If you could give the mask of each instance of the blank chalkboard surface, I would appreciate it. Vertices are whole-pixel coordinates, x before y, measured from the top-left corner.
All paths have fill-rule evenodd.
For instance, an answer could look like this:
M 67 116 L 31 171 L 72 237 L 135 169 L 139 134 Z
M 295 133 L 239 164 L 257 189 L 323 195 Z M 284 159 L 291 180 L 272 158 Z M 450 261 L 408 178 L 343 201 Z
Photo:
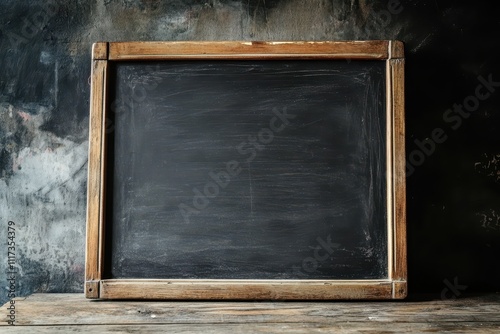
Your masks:
M 400 298 L 406 294 L 405 259 L 395 259 L 404 253 L 404 205 L 395 196 L 401 196 L 401 179 L 395 143 L 401 147 L 401 119 L 394 117 L 400 100 L 393 85 L 401 80 L 390 66 L 399 48 L 386 41 L 387 55 L 343 49 L 349 42 L 310 53 L 311 45 L 291 54 L 278 45 L 261 43 L 239 45 L 246 50 L 222 48 L 214 42 L 198 47 L 192 42 L 178 50 L 179 45 L 166 43 L 162 45 L 112 43 L 94 46 L 93 100 L 101 95 L 94 108 L 102 109 L 97 119 L 99 158 L 96 164 L 98 203 L 97 224 L 94 233 L 90 222 L 88 234 L 97 234 L 97 269 L 93 278 L 87 262 L 87 296 L 93 298 L 277 298 L 281 299 Z M 89 221 L 93 214 L 92 182 L 89 182 Z M 92 251 L 92 241 L 88 239 L 87 258 Z M 104 63 L 105 67 L 101 73 L 95 66 Z M 324 285 L 331 286 L 331 293 L 324 291 Z M 148 49 L 134 50 L 134 46 Z

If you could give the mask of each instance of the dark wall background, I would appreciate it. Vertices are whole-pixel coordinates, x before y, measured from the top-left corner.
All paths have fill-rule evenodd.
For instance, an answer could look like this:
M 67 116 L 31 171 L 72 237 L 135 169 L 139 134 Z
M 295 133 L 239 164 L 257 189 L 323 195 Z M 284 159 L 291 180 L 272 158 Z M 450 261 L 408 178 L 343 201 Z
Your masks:
M 398 39 L 404 41 L 407 60 L 406 94 L 407 98 L 408 214 L 409 263 L 410 293 L 429 292 L 440 298 L 452 298 L 465 293 L 500 290 L 500 156 L 499 115 L 500 87 L 493 86 L 488 97 L 480 101 L 474 99 L 480 76 L 500 83 L 499 46 L 500 16 L 499 5 L 490 1 L 402 1 L 330 0 L 205 0 L 176 1 L 140 0 L 66 1 L 2 0 L 0 4 L 0 223 L 1 252 L 0 267 L 2 287 L 8 286 L 5 274 L 7 269 L 6 246 L 8 220 L 16 222 L 17 293 L 23 295 L 38 292 L 79 292 L 83 291 L 90 62 L 91 44 L 96 41 L 164 40 L 309 40 Z M 447 110 L 465 102 L 471 104 L 472 111 L 461 116 Z M 441 143 L 430 142 L 436 129 L 442 129 Z M 2 303 L 8 299 L 3 287 L 0 297 Z

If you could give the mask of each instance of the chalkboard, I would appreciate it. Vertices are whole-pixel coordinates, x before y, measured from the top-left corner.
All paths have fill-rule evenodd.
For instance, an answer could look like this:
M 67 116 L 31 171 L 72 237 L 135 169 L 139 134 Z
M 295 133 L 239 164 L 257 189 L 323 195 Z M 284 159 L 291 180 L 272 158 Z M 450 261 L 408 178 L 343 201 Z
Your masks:
M 231 51 L 213 56 L 190 51 L 183 56 L 162 45 L 163 56 L 150 52 L 150 59 L 143 50 L 134 58 L 117 42 L 105 46 L 111 60 L 115 43 L 115 55 L 130 55 L 113 61 L 96 59 L 97 46 L 94 50 L 94 62 L 105 61 L 101 123 L 99 201 L 100 280 L 88 280 L 92 298 L 151 298 L 159 294 L 113 293 L 113 283 L 122 282 L 139 286 L 149 282 L 203 284 L 236 282 L 245 292 L 212 293 L 212 286 L 196 296 L 180 287 L 186 298 L 260 298 L 249 292 L 252 282 L 265 282 L 268 297 L 288 299 L 318 299 L 304 285 L 304 291 L 281 295 L 271 288 L 276 283 L 326 282 L 339 285 L 358 282 L 390 282 L 389 297 L 377 291 L 376 298 L 401 298 L 405 293 L 399 284 L 399 294 L 394 292 L 394 208 L 394 177 L 398 172 L 394 164 L 394 72 L 387 70 L 393 43 L 386 44 L 387 57 L 344 57 L 339 44 L 327 54 L 284 56 L 274 44 L 266 57 L 260 54 L 262 43 L 255 43 L 255 55 Z M 369 293 L 341 294 L 337 292 L 328 298 L 371 297 Z M 160 284 L 155 287 L 163 298 L 176 298 L 178 292 L 170 293 Z

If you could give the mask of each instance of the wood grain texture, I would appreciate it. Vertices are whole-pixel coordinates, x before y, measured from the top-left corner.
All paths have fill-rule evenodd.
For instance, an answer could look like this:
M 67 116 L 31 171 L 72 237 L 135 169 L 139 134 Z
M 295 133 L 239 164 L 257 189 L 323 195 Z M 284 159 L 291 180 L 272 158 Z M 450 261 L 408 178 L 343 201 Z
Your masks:
M 63 333 L 74 332 L 125 333 L 187 332 L 225 333 L 248 332 L 324 333 L 328 332 L 343 333 L 390 333 L 419 332 L 440 333 L 444 332 L 461 333 L 481 332 L 486 333 L 497 333 L 500 328 L 500 294 L 495 294 L 457 299 L 402 302 L 398 301 L 386 302 L 254 302 L 209 302 L 163 301 L 159 302 L 131 301 L 96 301 L 85 299 L 84 294 L 35 294 L 25 298 L 16 298 L 16 307 L 18 311 L 16 326 L 10 326 L 8 333 Z M 7 326 L 6 320 L 2 320 L 0 326 Z
M 100 290 L 100 297 L 106 299 L 170 299 L 174 300 L 193 299 L 207 300 L 212 299 L 241 300 L 249 299 L 258 300 L 316 300 L 321 299 L 325 300 L 336 299 L 381 299 L 391 297 L 392 285 L 389 281 L 359 281 L 289 280 L 173 280 L 102 280 Z
M 100 281 L 98 280 L 89 281 L 91 280 L 85 282 L 84 290 L 87 298 L 91 298 L 95 299 L 99 298 L 100 294 L 99 291 L 100 285 Z
M 331 59 L 387 59 L 389 55 L 389 41 L 343 41 L 335 42 L 331 41 L 311 42 L 307 41 L 297 42 L 262 42 L 258 41 L 248 42 L 241 41 L 207 42 L 113 42 L 109 43 L 109 60 L 181 59 L 209 59 L 213 58 L 236 59 L 296 59 L 313 58 L 318 59 L 322 58 Z
M 41 326 L 33 327 L 17 326 L 9 329 L 9 333 L 25 334 L 28 329 L 30 333 L 64 334 L 69 333 L 101 333 L 105 334 L 128 333 L 202 333 L 209 334 L 258 333 L 293 333 L 297 334 L 320 333 L 337 333 L 341 334 L 354 333 L 370 333 L 374 334 L 385 333 L 454 333 L 458 334 L 479 332 L 487 334 L 498 334 L 499 322 L 468 322 L 450 323 L 446 322 L 434 323 L 405 323 L 389 324 L 382 322 L 371 321 L 369 322 L 354 322 L 327 324 L 288 324 L 284 323 L 260 324 L 199 324 L 195 325 L 185 324 L 126 325 L 78 325 L 56 326 Z
M 393 154 L 394 168 L 393 180 L 394 184 L 394 224 L 393 228 L 394 234 L 394 258 L 392 276 L 394 280 L 407 280 L 407 256 L 406 233 L 406 177 L 405 170 L 406 166 L 405 149 L 405 141 L 404 82 L 404 59 L 389 60 L 392 82 L 392 95 L 393 117 L 394 121 L 392 130 L 393 136 L 393 144 L 394 150 Z
M 407 281 L 402 279 L 398 281 L 393 281 L 392 299 L 402 299 L 406 298 L 408 294 Z
M 93 44 L 92 51 L 92 59 L 95 60 L 107 60 L 108 56 L 108 43 L 106 42 L 98 42 Z
M 385 151 L 386 167 L 385 171 L 386 187 L 387 236 L 388 240 L 388 274 L 391 279 L 393 276 L 393 266 L 395 253 L 394 230 L 393 231 L 394 223 L 394 185 L 393 175 L 394 173 L 394 157 L 393 152 L 394 148 L 393 141 L 393 124 L 394 120 L 393 99 L 392 89 L 393 85 L 393 80 L 390 67 L 390 62 L 388 59 L 385 63 L 385 84 L 386 101 L 385 120 L 386 124 L 385 139 L 387 144 Z
M 89 281 L 100 280 L 101 274 L 102 223 L 102 211 L 103 161 L 104 115 L 106 87 L 107 61 L 101 60 L 94 60 L 92 69 L 91 90 L 91 97 L 89 147 L 88 178 L 87 187 L 87 231 L 86 258 L 85 262 L 86 266 L 85 280 Z M 95 298 L 97 289 L 88 290 L 92 285 L 85 288 L 89 298 Z
M 390 41 L 389 46 L 389 59 L 393 59 L 404 58 L 404 43 L 401 41 Z

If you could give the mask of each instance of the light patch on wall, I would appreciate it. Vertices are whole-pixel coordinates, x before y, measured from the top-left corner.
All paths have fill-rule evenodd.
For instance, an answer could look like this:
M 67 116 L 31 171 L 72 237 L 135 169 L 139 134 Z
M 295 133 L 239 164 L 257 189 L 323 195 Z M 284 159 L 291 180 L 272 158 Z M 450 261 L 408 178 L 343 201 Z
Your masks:
M 53 55 L 49 52 L 45 51 L 42 51 L 40 54 L 40 62 L 43 64 L 48 65 L 54 63 L 54 59 Z
M 181 40 L 188 39 L 190 34 L 192 34 L 193 26 L 193 17 L 198 14 L 193 10 L 188 10 L 184 12 L 180 12 L 166 13 L 161 17 L 159 17 L 155 24 L 151 29 L 152 38 L 160 40 L 166 39 L 173 40 Z
M 17 264 L 20 275 L 19 282 L 34 280 L 29 275 L 40 275 L 33 272 L 31 267 L 23 268 L 37 263 L 39 270 L 50 272 L 53 276 L 48 280 L 55 282 L 62 277 L 71 277 L 80 276 L 83 283 L 85 230 L 87 142 L 77 143 L 65 138 L 59 138 L 50 132 L 39 130 L 50 111 L 41 105 L 35 115 L 11 106 L 2 106 L 3 119 L 12 119 L 11 130 L 30 136 L 29 142 L 21 142 L 9 152 L 12 157 L 12 170 L 8 177 L 0 177 L 0 215 L 3 227 L 7 221 L 14 221 L 16 225 Z M 76 284 L 72 289 L 70 285 L 67 290 L 79 291 L 81 283 L 73 279 L 68 284 Z M 7 262 L 0 261 L 0 271 L 5 273 Z M 0 229 L 0 238 L 6 241 L 6 229 Z M 9 117 L 13 109 L 15 117 Z M 35 289 L 46 289 L 40 286 Z M 9 130 L 8 126 L 3 131 Z

